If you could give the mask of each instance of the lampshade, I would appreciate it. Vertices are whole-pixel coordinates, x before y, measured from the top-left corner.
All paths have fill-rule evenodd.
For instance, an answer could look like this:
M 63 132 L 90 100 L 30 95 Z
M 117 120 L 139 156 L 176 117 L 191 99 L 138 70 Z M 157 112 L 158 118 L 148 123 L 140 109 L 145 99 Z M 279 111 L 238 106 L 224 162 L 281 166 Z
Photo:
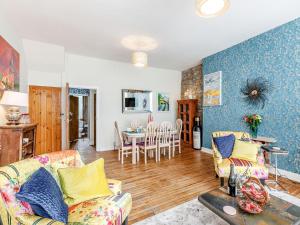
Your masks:
M 146 53 L 144 52 L 133 52 L 132 57 L 132 64 L 133 62 L 134 66 L 139 67 L 146 67 L 148 64 L 148 57 Z
M 199 16 L 207 18 L 214 17 L 215 17 L 222 14 L 229 8 L 230 4 L 229 0 L 196 0 L 196 11 Z
M 5 91 L 1 99 L 0 104 L 3 105 L 13 106 L 28 107 L 28 94 L 19 92 L 9 91 Z

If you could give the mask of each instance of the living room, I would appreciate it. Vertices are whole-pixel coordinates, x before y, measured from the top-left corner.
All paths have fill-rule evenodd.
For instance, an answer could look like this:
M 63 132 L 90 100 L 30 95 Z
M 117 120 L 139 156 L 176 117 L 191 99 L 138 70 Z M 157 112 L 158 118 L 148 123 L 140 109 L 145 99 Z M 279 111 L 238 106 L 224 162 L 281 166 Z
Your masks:
M 153 1 L 135 0 L 129 2 L 119 1 L 40 1 L 0 0 L 0 75 L 1 79 L 0 132 L 0 192 L 1 218 L 2 224 L 132 224 L 141 225 L 164 224 L 296 224 L 300 221 L 300 120 L 300 56 L 299 1 L 294 0 L 274 2 L 270 0 L 245 2 L 234 0 Z M 70 91 L 78 92 L 82 90 L 93 90 L 93 97 L 88 100 L 89 107 L 85 111 L 95 119 L 82 120 L 78 114 L 78 104 L 70 100 Z M 85 129 L 83 124 L 88 124 L 85 147 L 77 148 L 70 142 L 83 141 L 72 137 L 73 126 L 77 126 L 76 133 Z M 55 212 L 53 202 L 42 206 L 46 191 L 55 194 L 60 213 Z M 237 197 L 228 196 L 226 188 L 233 178 Z M 38 188 L 41 182 L 42 178 L 45 184 L 52 180 L 51 186 L 44 187 L 44 191 Z M 36 190 L 44 197 L 23 200 L 34 195 Z M 76 193 L 75 186 L 83 192 Z M 92 179 L 91 171 L 96 171 Z

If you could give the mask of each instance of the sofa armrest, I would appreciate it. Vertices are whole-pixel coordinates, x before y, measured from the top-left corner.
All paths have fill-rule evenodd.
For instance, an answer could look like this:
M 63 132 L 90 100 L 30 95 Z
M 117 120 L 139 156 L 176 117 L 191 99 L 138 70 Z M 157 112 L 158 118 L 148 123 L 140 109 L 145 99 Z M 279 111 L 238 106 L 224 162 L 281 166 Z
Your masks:
M 110 190 L 115 194 L 113 195 L 117 195 L 121 194 L 122 190 L 122 182 L 118 180 L 110 179 L 108 179 L 108 182 Z
M 46 225 L 50 224 L 53 225 L 64 225 L 64 223 L 50 219 L 46 218 L 43 218 L 38 216 L 32 215 L 28 215 L 24 214 L 17 218 L 18 221 L 23 225 L 32 225 L 36 224 L 41 225 Z
M 215 163 L 220 164 L 222 163 L 222 158 L 223 160 L 222 156 L 215 145 L 212 139 L 212 144 L 213 156 Z

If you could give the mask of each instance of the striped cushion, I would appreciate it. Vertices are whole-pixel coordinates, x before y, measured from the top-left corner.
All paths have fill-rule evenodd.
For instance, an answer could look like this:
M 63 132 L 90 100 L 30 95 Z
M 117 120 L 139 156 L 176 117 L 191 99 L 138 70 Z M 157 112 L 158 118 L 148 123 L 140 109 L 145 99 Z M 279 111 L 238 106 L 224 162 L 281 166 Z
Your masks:
M 241 159 L 233 158 L 229 158 L 229 161 L 236 166 L 239 166 L 252 167 L 252 163 L 249 161 Z

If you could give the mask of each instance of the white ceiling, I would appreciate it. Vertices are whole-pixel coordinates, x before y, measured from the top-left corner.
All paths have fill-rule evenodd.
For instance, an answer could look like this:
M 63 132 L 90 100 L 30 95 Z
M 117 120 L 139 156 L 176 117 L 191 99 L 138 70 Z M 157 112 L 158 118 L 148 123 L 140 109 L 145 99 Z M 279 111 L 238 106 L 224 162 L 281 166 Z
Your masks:
M 124 48 L 121 44 L 121 39 L 129 34 L 140 35 L 147 35 L 156 39 L 159 45 L 157 49 L 150 52 L 149 59 L 150 66 L 178 70 L 183 70 L 199 63 L 205 57 L 229 47 L 296 18 L 300 16 L 300 0 L 231 0 L 231 7 L 225 15 L 211 19 L 206 19 L 198 17 L 195 12 L 195 0 L 0 0 L 0 10 L 23 38 L 46 42 L 64 46 L 67 52 L 119 61 L 130 62 L 130 50 Z

